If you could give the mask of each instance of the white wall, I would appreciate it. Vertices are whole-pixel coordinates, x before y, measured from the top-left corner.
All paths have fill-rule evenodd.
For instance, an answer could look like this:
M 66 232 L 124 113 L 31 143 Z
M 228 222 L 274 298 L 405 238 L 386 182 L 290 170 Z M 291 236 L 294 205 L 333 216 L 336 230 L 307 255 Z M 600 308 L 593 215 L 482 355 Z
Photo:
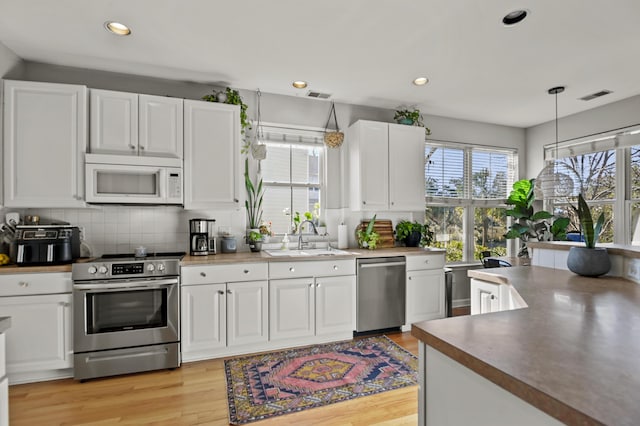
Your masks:
M 560 118 L 558 122 L 558 138 L 560 142 L 623 128 L 640 124 L 640 95 L 626 99 L 568 116 Z M 527 178 L 536 177 L 540 170 L 544 167 L 543 150 L 544 145 L 555 143 L 555 121 L 551 121 L 526 129 L 526 167 L 523 167 Z

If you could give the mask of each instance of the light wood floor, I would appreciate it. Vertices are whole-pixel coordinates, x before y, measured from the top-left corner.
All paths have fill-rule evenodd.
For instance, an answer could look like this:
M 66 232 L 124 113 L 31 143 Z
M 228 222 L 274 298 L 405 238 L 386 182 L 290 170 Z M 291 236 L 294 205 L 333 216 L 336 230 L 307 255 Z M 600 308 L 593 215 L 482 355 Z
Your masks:
M 173 371 L 160 371 L 93 380 L 81 384 L 71 379 L 10 386 L 10 422 L 12 426 L 57 425 L 138 425 L 147 424 L 170 425 L 228 425 L 228 415 L 223 361 L 218 359 L 185 364 L 180 368 Z M 396 390 L 253 423 L 259 425 L 414 425 L 417 421 L 417 385 Z M 408 333 L 387 334 L 395 342 L 417 355 L 418 341 Z

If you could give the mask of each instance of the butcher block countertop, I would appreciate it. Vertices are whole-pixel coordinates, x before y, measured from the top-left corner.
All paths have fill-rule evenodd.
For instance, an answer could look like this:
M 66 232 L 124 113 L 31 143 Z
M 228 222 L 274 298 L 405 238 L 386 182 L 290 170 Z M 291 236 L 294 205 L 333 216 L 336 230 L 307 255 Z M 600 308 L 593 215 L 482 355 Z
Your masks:
M 617 277 L 588 278 L 578 276 L 568 271 L 531 266 L 469 271 L 469 277 L 512 286 L 528 304 L 528 308 L 471 316 L 421 322 L 413 325 L 412 334 L 420 340 L 534 406 L 565 423 L 575 425 L 640 425 L 640 303 L 640 285 Z

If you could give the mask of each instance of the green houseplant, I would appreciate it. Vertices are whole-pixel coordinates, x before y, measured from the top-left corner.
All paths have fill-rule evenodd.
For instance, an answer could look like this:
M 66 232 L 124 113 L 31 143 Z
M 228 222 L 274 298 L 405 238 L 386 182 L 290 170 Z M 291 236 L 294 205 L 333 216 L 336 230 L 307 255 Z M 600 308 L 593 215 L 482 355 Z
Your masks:
M 249 247 L 252 252 L 258 252 L 261 250 L 262 246 L 263 236 L 260 232 L 252 231 L 249 234 L 248 239 Z
M 260 178 L 255 185 L 251 180 L 249 173 L 248 157 L 245 160 L 245 169 L 244 174 L 245 186 L 247 193 L 247 198 L 245 201 L 245 207 L 247 211 L 247 216 L 248 220 L 247 225 L 249 229 L 259 229 L 262 218 L 262 205 L 264 192 L 263 191 L 263 182 Z
M 360 248 L 366 248 L 370 250 L 374 250 L 377 246 L 380 236 L 377 232 L 374 231 L 374 225 L 376 216 L 375 214 L 369 222 L 366 228 L 357 229 L 356 233 L 356 237 L 358 244 Z
M 521 243 L 520 249 L 518 253 L 518 257 L 528 257 L 527 241 L 536 241 L 566 240 L 566 229 L 569 223 L 569 218 L 559 217 L 554 218 L 552 214 L 544 210 L 535 212 L 533 205 L 535 198 L 534 188 L 535 186 L 535 179 L 524 179 L 518 181 L 513 184 L 513 188 L 505 204 L 513 206 L 505 213 L 515 219 L 505 236 L 508 239 L 520 239 Z M 549 219 L 555 219 L 552 223 Z
M 403 220 L 397 223 L 396 228 L 396 239 L 404 243 L 408 247 L 429 246 L 433 240 L 433 233 L 427 224 L 422 224 L 416 221 L 412 222 Z
M 411 125 L 425 128 L 425 134 L 430 136 L 431 132 L 430 129 L 426 127 L 423 121 L 423 117 L 419 109 L 400 109 L 395 111 L 394 120 L 399 124 Z
M 567 260 L 567 267 L 573 272 L 580 275 L 594 277 L 606 274 L 611 269 L 611 262 L 606 248 L 597 248 L 596 245 L 605 220 L 604 213 L 601 213 L 594 225 L 590 209 L 583 196 L 579 193 L 578 200 L 578 205 L 575 209 L 580 223 L 581 232 L 584 239 L 585 247 L 571 247 Z

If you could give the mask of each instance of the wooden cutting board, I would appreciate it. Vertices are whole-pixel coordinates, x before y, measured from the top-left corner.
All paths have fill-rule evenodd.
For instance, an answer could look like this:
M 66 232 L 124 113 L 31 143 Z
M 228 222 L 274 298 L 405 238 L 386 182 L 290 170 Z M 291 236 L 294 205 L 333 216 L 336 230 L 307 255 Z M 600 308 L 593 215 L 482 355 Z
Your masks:
M 377 245 L 377 248 L 391 248 L 395 246 L 392 220 L 376 219 L 374 225 L 374 231 L 380 235 L 380 239 Z M 369 220 L 363 220 L 360 225 L 356 228 L 356 231 L 360 229 L 366 229 L 369 223 Z

